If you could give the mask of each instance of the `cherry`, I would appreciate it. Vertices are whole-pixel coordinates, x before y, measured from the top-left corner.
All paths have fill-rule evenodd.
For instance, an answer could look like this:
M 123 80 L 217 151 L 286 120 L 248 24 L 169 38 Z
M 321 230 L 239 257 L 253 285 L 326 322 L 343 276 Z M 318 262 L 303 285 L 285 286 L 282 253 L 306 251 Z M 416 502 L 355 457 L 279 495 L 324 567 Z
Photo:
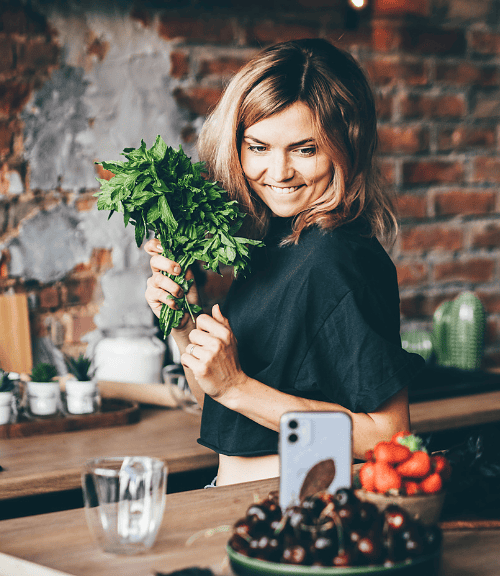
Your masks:
M 336 491 L 334 498 L 335 501 L 338 506 L 344 506 L 347 504 L 353 505 L 357 504 L 358 500 L 352 489 L 345 488 L 341 488 Z
M 405 511 L 397 505 L 391 504 L 386 508 L 384 512 L 385 520 L 390 529 L 396 532 L 402 531 L 407 525 L 409 521 L 409 517 Z
M 248 556 L 249 552 L 249 545 L 248 541 L 242 538 L 238 534 L 233 534 L 230 539 L 228 543 L 231 548 L 235 551 L 243 555 Z
M 332 565 L 337 567 L 348 566 L 352 565 L 353 558 L 353 554 L 347 550 L 343 550 L 338 552 L 338 554 L 333 558 Z
M 372 537 L 368 536 L 364 536 L 359 539 L 356 545 L 356 548 L 362 558 L 368 563 L 377 563 L 380 559 L 382 555 L 383 548 L 380 542 L 376 539 Z
M 297 565 L 306 564 L 307 558 L 307 553 L 304 547 L 300 544 L 296 544 L 285 548 L 283 552 L 282 559 L 283 563 Z
M 330 538 L 324 536 L 320 536 L 316 538 L 311 547 L 311 552 L 313 556 L 314 561 L 320 562 L 322 566 L 323 565 L 331 565 L 333 557 L 337 551 L 336 547 L 336 543 Z
M 251 534 L 251 528 L 248 521 L 244 518 L 237 521 L 234 525 L 233 529 L 235 534 L 246 540 L 250 540 Z
M 347 503 L 340 506 L 337 506 L 336 511 L 344 526 L 348 527 L 348 526 L 352 525 L 355 519 L 355 509 L 353 505 L 349 503 Z
M 370 502 L 361 502 L 358 507 L 358 522 L 361 527 L 366 529 L 373 525 L 379 517 L 378 509 L 376 505 Z

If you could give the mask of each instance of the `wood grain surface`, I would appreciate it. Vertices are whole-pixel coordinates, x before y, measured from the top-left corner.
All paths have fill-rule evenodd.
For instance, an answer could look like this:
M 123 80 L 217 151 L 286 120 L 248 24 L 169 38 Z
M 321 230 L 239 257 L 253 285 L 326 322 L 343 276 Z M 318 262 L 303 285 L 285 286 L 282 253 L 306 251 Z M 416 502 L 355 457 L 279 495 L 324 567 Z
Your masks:
M 168 573 L 172 571 L 195 566 L 211 568 L 215 574 L 227 576 L 231 574 L 225 551 L 230 528 L 243 515 L 250 504 L 264 497 L 278 486 L 278 479 L 248 483 L 168 495 L 164 518 L 155 544 L 149 553 L 130 557 L 102 553 L 90 538 L 83 509 L 9 520 L 0 522 L 0 552 L 30 562 L 75 576 L 152 576 L 157 572 Z M 463 530 L 444 533 L 442 567 L 439 576 L 499 576 L 500 530 Z M 0 555 L 0 575 L 5 576 L 19 576 L 19 572 L 13 572 L 3 565 Z
M 218 456 L 212 451 L 198 444 L 200 416 L 179 410 L 142 408 L 140 421 L 129 425 L 67 432 L 58 434 L 33 436 L 29 438 L 0 438 L 0 464 L 4 470 L 0 474 L 0 500 L 22 496 L 43 494 L 81 487 L 81 469 L 86 460 L 97 456 L 128 455 L 142 455 L 160 458 L 166 462 L 170 473 L 189 471 L 217 466 Z

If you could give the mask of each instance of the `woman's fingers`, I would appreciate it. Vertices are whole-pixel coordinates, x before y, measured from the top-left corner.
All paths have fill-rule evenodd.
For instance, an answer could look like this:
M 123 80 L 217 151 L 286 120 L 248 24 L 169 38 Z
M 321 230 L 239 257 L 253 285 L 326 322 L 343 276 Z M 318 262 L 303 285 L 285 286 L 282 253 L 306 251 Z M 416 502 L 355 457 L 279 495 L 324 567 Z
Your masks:
M 162 253 L 162 248 L 161 244 L 159 240 L 155 238 L 155 239 L 148 240 L 144 245 L 144 250 L 151 256 Z

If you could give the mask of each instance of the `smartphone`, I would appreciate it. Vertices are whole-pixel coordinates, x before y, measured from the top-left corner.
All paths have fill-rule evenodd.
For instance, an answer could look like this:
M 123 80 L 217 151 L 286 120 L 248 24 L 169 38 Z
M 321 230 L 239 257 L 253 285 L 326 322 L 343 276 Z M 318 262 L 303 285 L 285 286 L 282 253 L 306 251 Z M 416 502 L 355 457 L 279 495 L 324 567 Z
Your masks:
M 350 416 L 343 412 L 314 412 L 299 411 L 286 413 L 281 417 L 279 436 L 280 477 L 280 505 L 283 511 L 290 506 L 298 504 L 313 489 L 326 490 L 332 493 L 342 487 L 351 487 L 352 447 L 352 421 Z

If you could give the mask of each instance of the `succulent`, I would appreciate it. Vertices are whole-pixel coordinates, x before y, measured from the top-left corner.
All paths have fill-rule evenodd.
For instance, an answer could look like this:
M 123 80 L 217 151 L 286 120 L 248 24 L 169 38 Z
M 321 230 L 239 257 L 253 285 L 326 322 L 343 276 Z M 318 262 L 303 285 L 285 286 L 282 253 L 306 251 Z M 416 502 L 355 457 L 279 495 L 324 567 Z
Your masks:
M 432 343 L 434 352 L 436 356 L 437 363 L 442 366 L 451 366 L 451 355 L 449 347 L 449 336 L 450 330 L 452 301 L 444 301 L 436 310 L 433 317 Z
M 55 366 L 49 363 L 43 363 L 43 362 L 34 366 L 30 378 L 32 382 L 44 382 L 48 383 L 52 381 L 54 377 L 58 375 L 57 369 Z
M 9 377 L 9 373 L 4 371 L 0 367 L 0 392 L 5 392 L 12 391 L 14 387 L 14 383 L 12 381 Z
M 90 370 L 92 360 L 86 357 L 82 353 L 76 358 L 66 355 L 65 356 L 65 361 L 68 371 L 79 381 L 91 381 L 94 375 L 95 370 Z

